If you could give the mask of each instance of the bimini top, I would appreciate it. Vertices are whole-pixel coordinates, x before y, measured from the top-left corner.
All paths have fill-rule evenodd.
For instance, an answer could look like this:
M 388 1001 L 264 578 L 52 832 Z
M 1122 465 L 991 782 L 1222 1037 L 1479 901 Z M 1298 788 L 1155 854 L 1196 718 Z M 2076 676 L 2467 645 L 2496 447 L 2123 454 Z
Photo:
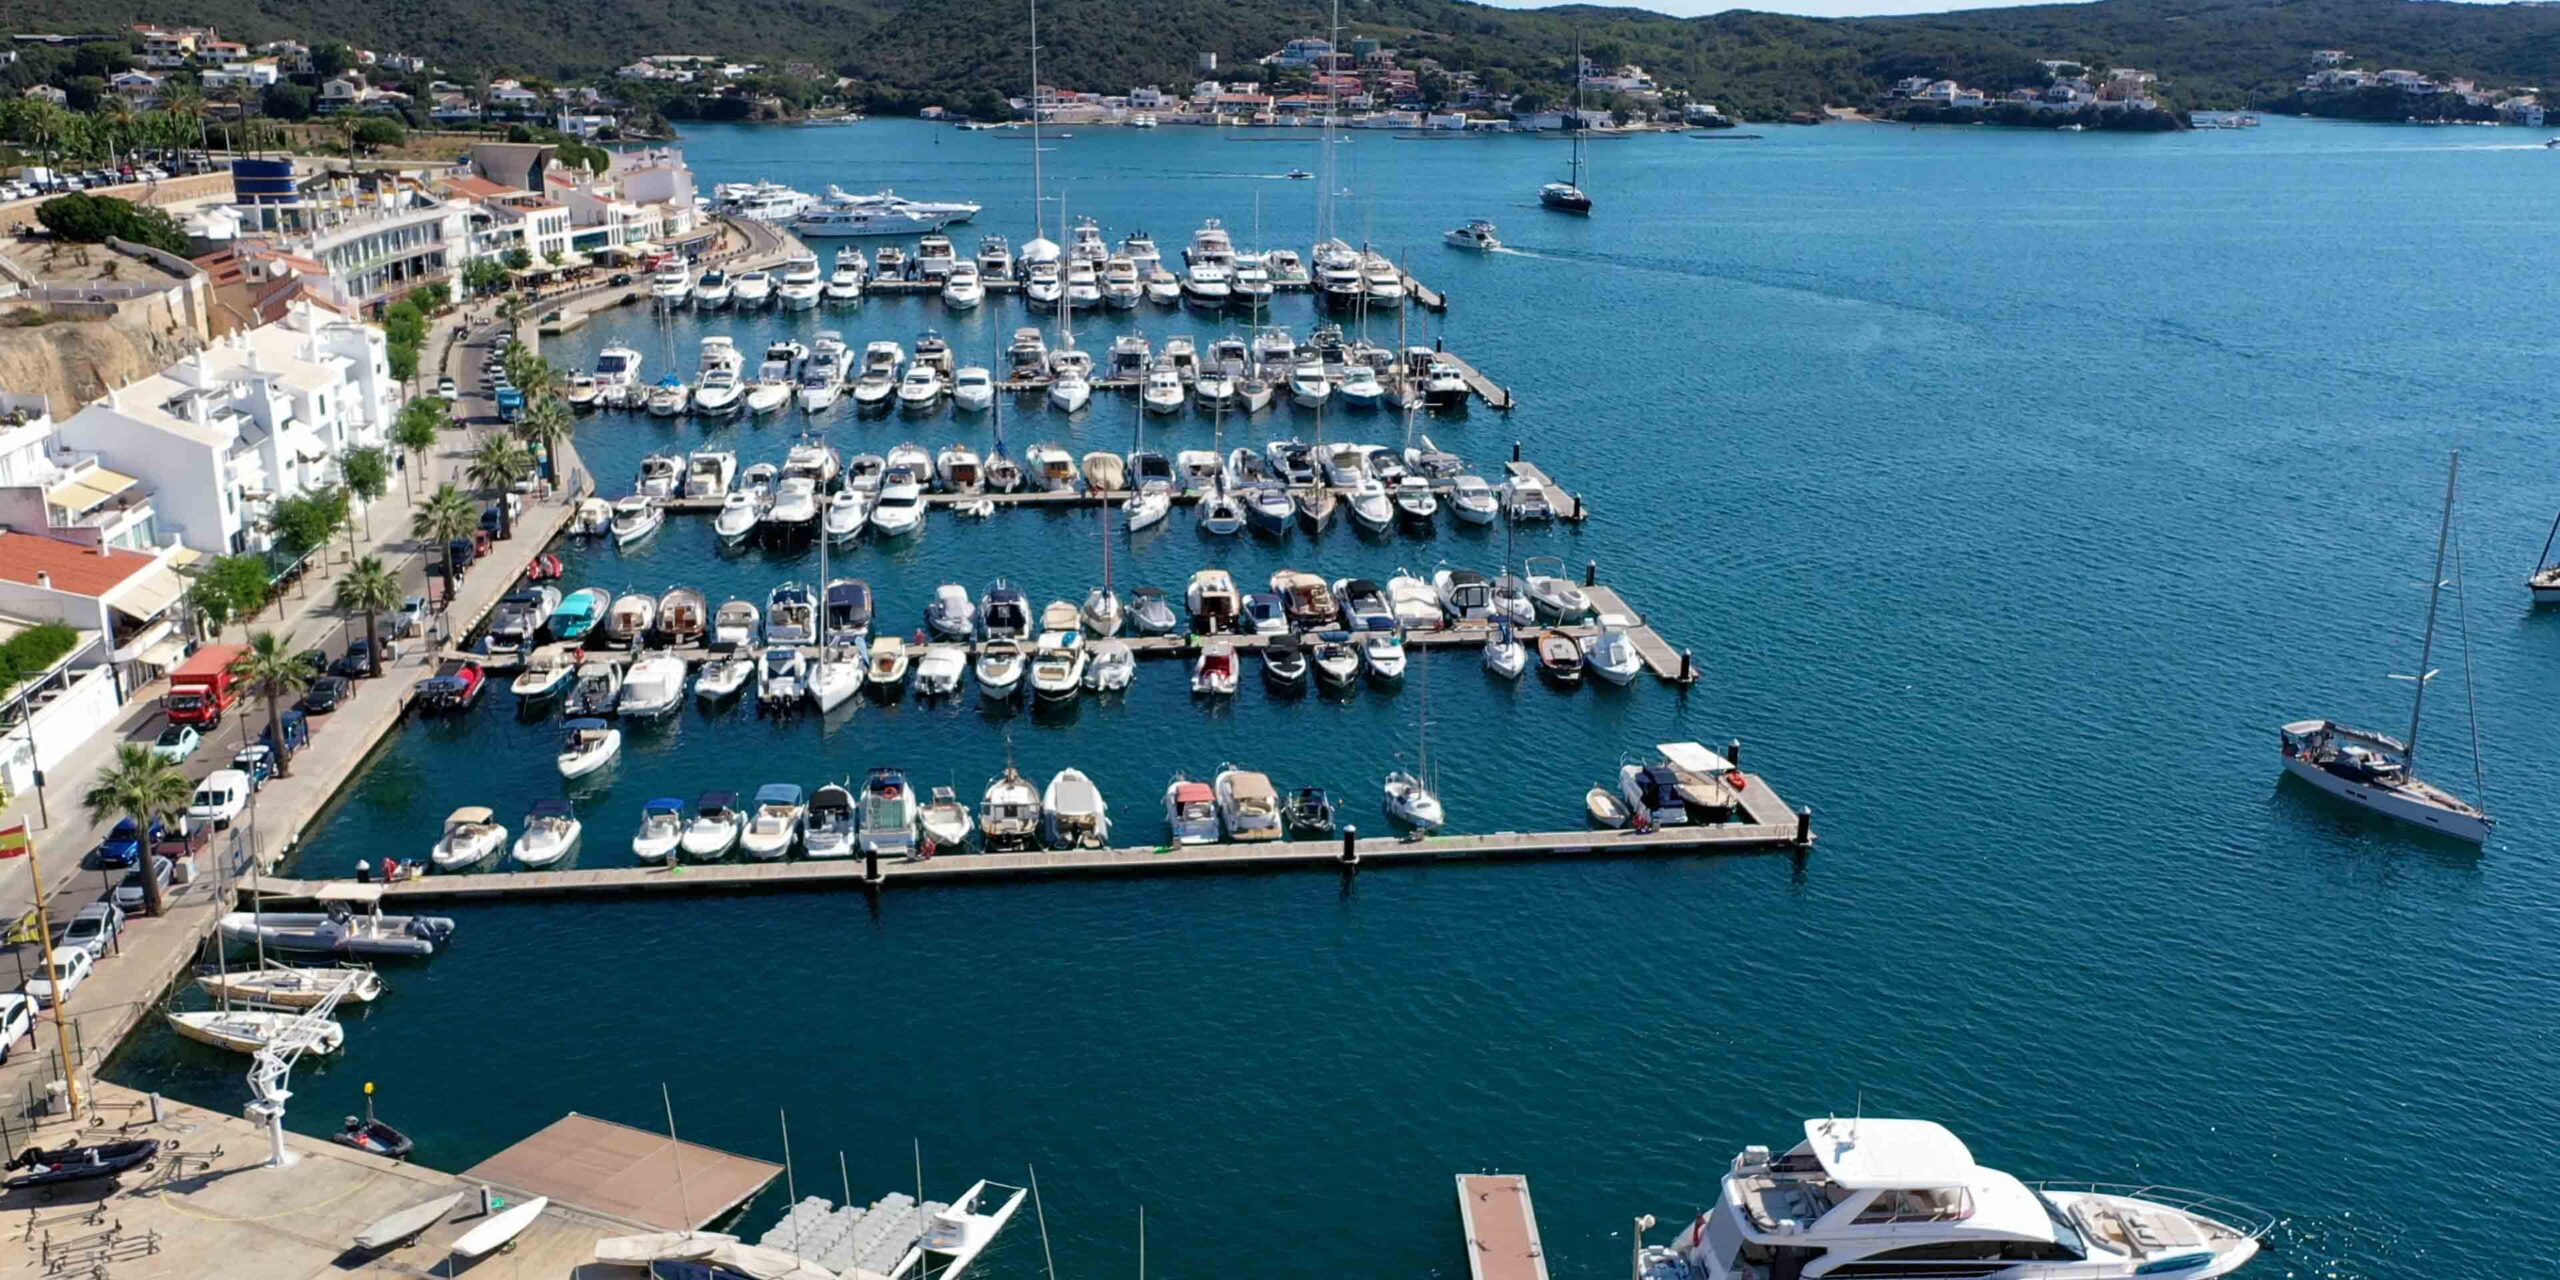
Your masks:
M 755 801 L 759 806 L 770 804 L 782 804 L 797 805 L 802 803 L 804 795 L 802 788 L 795 784 L 775 783 L 762 786 L 756 794 Z
M 1807 1144 L 1830 1178 L 1843 1187 L 1854 1189 L 1933 1189 L 1965 1186 L 1977 1177 L 1977 1168 L 1965 1143 L 1940 1123 L 1919 1120 L 1833 1117 L 1806 1121 Z
M 703 812 L 731 810 L 737 807 L 738 797 L 734 791 L 708 791 L 699 796 L 696 803 L 698 810 Z
M 448 816 L 447 825 L 468 824 L 476 825 L 489 823 L 495 817 L 491 808 L 474 806 L 457 809 Z
M 644 814 L 668 812 L 681 814 L 683 807 L 682 800 L 671 797 L 663 797 L 647 801 L 643 807 Z
M 568 802 L 558 799 L 538 799 L 530 805 L 527 816 L 535 818 L 575 817 L 574 810 Z

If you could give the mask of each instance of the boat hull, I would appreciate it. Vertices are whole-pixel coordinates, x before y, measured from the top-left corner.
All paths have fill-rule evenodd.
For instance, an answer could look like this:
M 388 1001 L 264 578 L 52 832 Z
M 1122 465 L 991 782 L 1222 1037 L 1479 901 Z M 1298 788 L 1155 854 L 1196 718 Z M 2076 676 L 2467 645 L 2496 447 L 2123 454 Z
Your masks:
M 2302 757 L 2285 758 L 2285 769 L 2293 776 L 2333 796 L 2404 823 L 2475 845 L 2484 844 L 2494 823 L 2486 817 L 2450 811 L 2429 805 L 2396 791 L 2367 786 L 2332 773 Z

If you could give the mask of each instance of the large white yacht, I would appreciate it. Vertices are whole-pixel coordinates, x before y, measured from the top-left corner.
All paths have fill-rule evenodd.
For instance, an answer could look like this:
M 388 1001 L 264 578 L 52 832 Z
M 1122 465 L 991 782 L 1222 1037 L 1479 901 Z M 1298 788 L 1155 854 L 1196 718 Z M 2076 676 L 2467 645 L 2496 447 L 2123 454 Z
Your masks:
M 813 199 L 806 193 L 769 181 L 721 184 L 714 188 L 714 206 L 720 211 L 767 222 L 786 222 L 810 207 Z
M 775 290 L 780 305 L 787 310 L 809 309 L 817 306 L 822 288 L 818 259 L 814 253 L 804 251 L 794 255 L 786 262 Z
M 1805 1140 L 1780 1155 L 1754 1145 L 1733 1159 L 1716 1200 L 1663 1244 L 1638 1244 L 1638 1280 L 1822 1280 L 1826 1277 L 1961 1277 L 1974 1280 L 2103 1280 L 2147 1275 L 2206 1280 L 2236 1271 L 2256 1255 L 2273 1220 L 2257 1211 L 2196 1193 L 2089 1183 L 2029 1183 L 1975 1163 L 1967 1146 L 1943 1125 L 1921 1120 L 1835 1117 L 1805 1122 Z
M 668 263 L 652 276 L 650 290 L 656 305 L 665 308 L 679 307 L 689 301 L 693 290 L 693 277 L 681 258 Z

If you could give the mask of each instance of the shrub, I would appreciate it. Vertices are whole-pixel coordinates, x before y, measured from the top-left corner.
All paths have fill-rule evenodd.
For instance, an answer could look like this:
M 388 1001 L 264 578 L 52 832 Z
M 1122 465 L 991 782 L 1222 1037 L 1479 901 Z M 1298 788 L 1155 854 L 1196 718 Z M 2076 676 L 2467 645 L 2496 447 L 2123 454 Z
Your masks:
M 37 208 L 37 219 L 57 237 L 83 243 L 101 243 L 114 237 L 181 255 L 189 248 L 186 235 L 167 214 L 119 198 L 75 192 L 46 201 Z

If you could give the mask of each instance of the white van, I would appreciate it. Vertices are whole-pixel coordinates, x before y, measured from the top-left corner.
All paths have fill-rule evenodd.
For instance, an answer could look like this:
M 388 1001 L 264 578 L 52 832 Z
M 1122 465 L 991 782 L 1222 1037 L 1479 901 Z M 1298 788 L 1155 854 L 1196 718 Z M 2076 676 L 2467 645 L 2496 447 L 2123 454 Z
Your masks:
M 227 769 L 213 772 L 200 784 L 191 802 L 187 816 L 193 822 L 211 822 L 216 829 L 227 829 L 246 806 L 252 783 L 244 771 Z

